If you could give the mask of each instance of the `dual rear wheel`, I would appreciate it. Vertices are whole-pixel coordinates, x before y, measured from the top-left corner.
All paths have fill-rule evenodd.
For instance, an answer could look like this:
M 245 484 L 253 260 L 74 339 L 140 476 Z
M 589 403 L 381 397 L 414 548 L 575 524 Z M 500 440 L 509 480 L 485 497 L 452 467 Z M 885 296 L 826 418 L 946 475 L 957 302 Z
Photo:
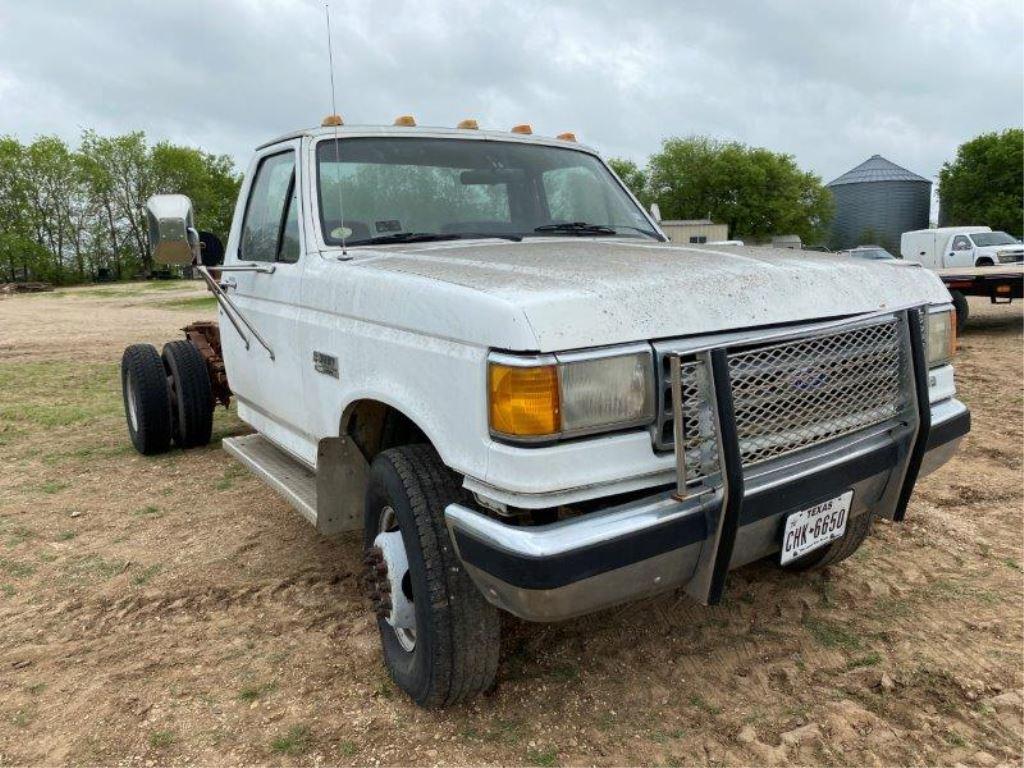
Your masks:
M 184 449 L 208 444 L 211 436 L 214 401 L 206 364 L 199 350 L 188 341 L 178 340 L 165 344 L 162 355 L 150 344 L 130 345 L 123 354 L 121 369 L 123 398 L 130 439 L 138 452 L 146 456 L 166 452 L 173 443 Z

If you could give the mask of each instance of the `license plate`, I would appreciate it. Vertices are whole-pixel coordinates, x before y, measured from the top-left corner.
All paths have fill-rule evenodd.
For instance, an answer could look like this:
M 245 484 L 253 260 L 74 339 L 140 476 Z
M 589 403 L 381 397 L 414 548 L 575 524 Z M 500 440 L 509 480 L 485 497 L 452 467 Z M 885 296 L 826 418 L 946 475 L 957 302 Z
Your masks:
M 814 505 L 808 508 L 791 513 L 786 519 L 784 530 L 781 557 L 781 564 L 785 564 L 842 537 L 845 532 L 853 494 L 852 489 L 835 498 Z

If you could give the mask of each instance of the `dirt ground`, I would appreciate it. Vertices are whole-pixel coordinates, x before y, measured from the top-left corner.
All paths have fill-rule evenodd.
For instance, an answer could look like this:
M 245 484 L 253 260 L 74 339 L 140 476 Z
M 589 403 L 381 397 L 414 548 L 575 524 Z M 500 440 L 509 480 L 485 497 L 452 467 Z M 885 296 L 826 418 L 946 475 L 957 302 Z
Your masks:
M 161 344 L 189 320 L 214 314 L 198 285 L 160 284 L 78 289 L 0 299 L 0 765 L 40 764 L 450 764 L 607 765 L 922 764 L 1021 765 L 1024 662 L 1022 423 L 1024 369 L 1021 304 L 998 308 L 976 301 L 959 357 L 958 384 L 974 415 L 974 428 L 955 462 L 921 482 L 904 525 L 877 523 L 875 534 L 854 558 L 819 575 L 789 575 L 764 562 L 731 574 L 724 605 L 706 609 L 673 594 L 555 626 L 507 622 L 496 689 L 485 698 L 441 713 L 420 712 L 393 688 L 382 667 L 375 627 L 359 590 L 360 546 L 356 537 L 321 539 L 296 513 L 219 450 L 219 438 L 245 431 L 232 412 L 218 411 L 211 447 L 144 459 L 130 449 L 122 412 L 117 366 L 124 345 L 143 340 Z

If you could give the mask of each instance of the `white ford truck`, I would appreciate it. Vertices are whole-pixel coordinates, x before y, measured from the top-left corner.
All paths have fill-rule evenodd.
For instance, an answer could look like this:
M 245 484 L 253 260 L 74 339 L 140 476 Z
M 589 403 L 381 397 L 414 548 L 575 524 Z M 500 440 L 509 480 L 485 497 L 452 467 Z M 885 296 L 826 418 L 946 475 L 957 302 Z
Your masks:
M 536 622 L 566 619 L 666 590 L 681 589 L 705 605 L 722 600 L 729 570 L 766 557 L 793 571 L 833 564 L 857 550 L 876 517 L 901 521 L 918 478 L 949 460 L 971 425 L 968 409 L 954 397 L 955 324 L 949 294 L 935 274 L 911 263 L 844 260 L 785 250 L 673 246 L 597 153 L 568 135 L 542 139 L 522 125 L 510 132 L 483 131 L 468 121 L 453 129 L 416 127 L 408 117 L 388 127 L 350 127 L 333 117 L 321 127 L 284 136 L 258 148 L 241 190 L 226 248 L 194 230 L 187 198 L 160 196 L 148 202 L 153 257 L 162 263 L 196 263 L 219 301 L 219 323 L 195 323 L 160 353 L 150 345 L 131 345 L 122 361 L 125 407 L 131 441 L 144 454 L 208 443 L 213 407 L 233 400 L 254 434 L 224 440 L 224 446 L 284 496 L 324 533 L 363 529 L 366 587 L 377 615 L 386 666 L 398 685 L 422 706 L 444 706 L 484 691 L 494 680 L 499 654 L 499 609 Z

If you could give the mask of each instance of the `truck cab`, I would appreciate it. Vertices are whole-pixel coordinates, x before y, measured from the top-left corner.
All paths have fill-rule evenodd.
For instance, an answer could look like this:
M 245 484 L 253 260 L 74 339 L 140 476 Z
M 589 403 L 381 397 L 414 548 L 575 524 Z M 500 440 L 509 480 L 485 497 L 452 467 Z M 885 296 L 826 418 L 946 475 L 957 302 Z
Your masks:
M 334 117 L 323 126 L 283 136 L 258 148 L 241 190 L 223 265 L 197 267 L 219 300 L 219 325 L 195 324 L 160 354 L 143 344 L 126 349 L 122 367 L 129 435 L 144 454 L 210 440 L 201 418 L 216 400 L 234 399 L 254 434 L 225 441 L 223 446 L 295 505 L 323 534 L 362 529 L 365 588 L 377 617 L 385 663 L 395 682 L 422 706 L 446 706 L 487 689 L 496 673 L 502 610 L 533 621 L 560 621 L 674 588 L 707 605 L 722 600 L 730 570 L 767 557 L 793 573 L 839 562 L 860 547 L 876 518 L 903 520 L 917 478 L 948 461 L 971 424 L 969 410 L 956 398 L 952 366 L 955 338 L 950 294 L 932 272 L 902 261 L 875 262 L 779 249 L 673 245 L 596 151 L 567 134 L 545 139 L 526 126 L 486 132 L 467 120 L 455 128 L 420 128 L 408 117 L 386 127 L 345 126 Z M 163 219 L 156 200 L 151 229 L 156 243 L 185 242 L 201 258 L 181 204 Z M 189 248 L 163 248 L 177 258 Z
M 901 256 L 905 259 L 919 262 L 931 269 L 950 269 L 978 267 L 989 267 L 1024 262 L 1024 246 L 1016 239 L 1004 232 L 994 232 L 987 226 L 965 226 L 920 230 L 904 233 L 901 238 Z

